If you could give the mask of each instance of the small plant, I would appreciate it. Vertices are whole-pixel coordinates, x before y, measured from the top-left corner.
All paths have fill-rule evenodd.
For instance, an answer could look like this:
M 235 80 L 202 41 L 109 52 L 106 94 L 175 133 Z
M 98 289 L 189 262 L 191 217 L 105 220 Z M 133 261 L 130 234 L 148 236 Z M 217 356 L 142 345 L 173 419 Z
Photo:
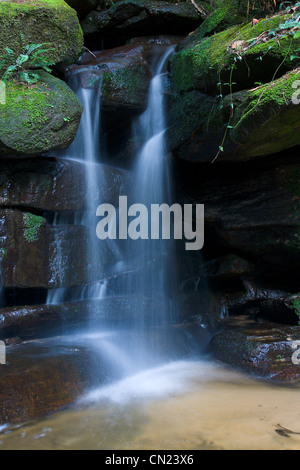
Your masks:
M 299 325 L 300 323 L 300 297 L 295 297 L 291 299 L 291 306 L 292 308 L 296 314 L 299 320 Z
M 24 231 L 24 235 L 25 239 L 29 242 L 33 242 L 38 240 L 38 233 L 40 228 L 45 224 L 45 220 L 43 217 L 35 215 L 31 213 L 25 213 L 23 216 L 25 229 Z
M 30 85 L 36 83 L 39 78 L 39 69 L 45 70 L 47 72 L 51 73 L 50 65 L 51 66 L 55 64 L 45 58 L 45 54 L 54 49 L 45 49 L 46 43 L 42 44 L 29 44 L 22 47 L 21 54 L 7 47 L 5 49 L 6 53 L 0 59 L 0 77 L 5 81 L 12 78 L 21 81 L 23 81 Z

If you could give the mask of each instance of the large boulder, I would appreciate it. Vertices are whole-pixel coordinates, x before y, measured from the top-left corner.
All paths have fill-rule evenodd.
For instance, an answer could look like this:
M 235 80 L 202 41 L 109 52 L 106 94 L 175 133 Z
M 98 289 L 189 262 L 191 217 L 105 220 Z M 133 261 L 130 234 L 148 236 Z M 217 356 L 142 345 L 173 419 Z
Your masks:
M 18 1 L 10 0 L 0 2 L 0 57 L 5 53 L 5 48 L 8 47 L 16 53 L 16 58 L 21 53 L 22 45 L 48 43 L 43 49 L 47 49 L 44 53 L 43 57 L 47 62 L 56 63 L 71 63 L 75 61 L 81 53 L 83 48 L 83 37 L 81 28 L 75 11 L 71 8 L 62 0 L 43 0 L 36 2 L 29 0 Z
M 0 106 L 0 117 L 1 121 L 0 136 L 0 154 L 10 156 L 33 156 L 45 153 L 51 150 L 67 148 L 75 138 L 80 122 L 82 111 L 82 106 L 73 91 L 62 81 L 43 71 L 39 75 L 39 82 L 32 87 L 12 80 L 7 83 L 6 90 L 6 103 Z
M 182 49 L 170 59 L 170 90 L 167 101 L 169 129 L 167 135 L 169 147 L 178 157 L 192 161 L 206 160 L 211 162 L 217 158 L 237 160 L 274 154 L 300 143 L 298 128 L 299 112 L 297 86 L 299 79 L 299 60 L 300 33 L 296 32 L 298 7 L 287 12 L 278 14 L 256 22 L 235 26 L 207 38 L 202 38 L 192 35 L 187 39 Z
M 105 38 L 118 37 L 120 41 L 135 36 L 139 36 L 161 34 L 178 34 L 178 30 L 183 34 L 195 30 L 208 15 L 211 10 L 211 8 L 208 2 L 198 1 L 199 10 L 190 2 L 181 2 L 173 3 L 164 1 L 142 0 L 124 0 L 117 3 L 107 10 L 101 11 L 95 11 L 89 14 L 83 22 L 82 27 L 87 40 L 92 42 L 99 37 Z
M 228 28 L 235 25 L 248 22 L 254 18 L 262 18 L 266 15 L 275 10 L 274 8 L 276 1 L 273 5 L 269 4 L 264 6 L 268 7 L 266 11 L 262 10 L 263 6 L 259 3 L 254 2 L 251 9 L 249 9 L 249 4 L 248 0 L 216 0 L 212 2 L 214 7 L 212 12 L 197 29 L 193 32 L 179 45 L 179 49 L 198 44 L 204 37 L 223 31 Z

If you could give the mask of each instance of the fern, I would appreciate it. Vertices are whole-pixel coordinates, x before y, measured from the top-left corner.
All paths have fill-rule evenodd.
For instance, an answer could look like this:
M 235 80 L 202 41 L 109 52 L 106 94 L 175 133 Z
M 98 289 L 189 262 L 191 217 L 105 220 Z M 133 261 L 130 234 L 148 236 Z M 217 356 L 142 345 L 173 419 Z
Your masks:
M 46 49 L 47 43 L 37 44 L 31 44 L 25 45 L 22 39 L 22 48 L 19 53 L 9 48 L 5 48 L 6 53 L 0 58 L 0 77 L 5 81 L 13 78 L 19 80 L 26 82 L 28 84 L 33 84 L 37 82 L 39 78 L 38 70 L 44 70 L 47 72 L 51 73 L 51 66 L 55 64 L 46 58 L 46 54 L 54 49 Z

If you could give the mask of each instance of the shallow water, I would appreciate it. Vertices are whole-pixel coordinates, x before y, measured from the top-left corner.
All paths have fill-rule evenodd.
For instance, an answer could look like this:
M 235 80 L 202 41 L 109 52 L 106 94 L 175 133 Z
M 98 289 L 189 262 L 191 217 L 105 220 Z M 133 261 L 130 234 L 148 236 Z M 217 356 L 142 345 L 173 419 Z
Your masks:
M 300 433 L 299 389 L 265 384 L 233 371 L 221 365 L 208 361 L 199 361 L 195 362 L 179 361 L 142 372 L 100 389 L 91 391 L 70 410 L 58 413 L 49 418 L 19 426 L 0 428 L 0 449 L 63 449 L 67 450 L 84 449 L 123 450 L 200 450 L 205 449 L 248 450 L 300 450 L 300 436 L 294 434 L 287 437 L 279 435 L 276 431 L 278 424 Z

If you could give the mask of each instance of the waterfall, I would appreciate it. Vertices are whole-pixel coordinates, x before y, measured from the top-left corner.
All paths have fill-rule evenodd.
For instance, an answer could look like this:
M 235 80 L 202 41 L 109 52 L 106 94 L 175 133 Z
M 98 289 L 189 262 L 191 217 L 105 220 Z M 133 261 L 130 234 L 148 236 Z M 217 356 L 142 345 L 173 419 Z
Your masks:
M 60 215 L 55 218 L 54 225 L 74 224 L 81 225 L 87 229 L 86 252 L 88 263 L 88 282 L 86 286 L 76 288 L 75 295 L 63 287 L 49 291 L 47 304 L 58 304 L 63 302 L 87 299 L 104 300 L 112 300 L 108 281 L 103 284 L 94 281 L 97 277 L 96 267 L 100 264 L 101 256 L 107 242 L 117 261 L 116 266 L 124 264 L 138 266 L 137 270 L 132 269 L 130 275 L 121 276 L 113 295 L 126 304 L 125 313 L 129 311 L 129 318 L 121 318 L 118 325 L 109 322 L 109 309 L 101 311 L 101 319 L 97 317 L 99 310 L 93 308 L 90 314 L 90 321 L 85 330 L 80 331 L 73 340 L 87 346 L 93 350 L 95 367 L 95 372 L 103 359 L 110 365 L 113 377 L 125 377 L 156 366 L 173 358 L 172 353 L 176 348 L 172 341 L 169 326 L 176 317 L 176 305 L 173 299 L 176 289 L 176 264 L 174 254 L 174 240 L 164 240 L 158 235 L 153 239 L 126 240 L 126 260 L 121 260 L 119 240 L 99 240 L 96 236 L 96 207 L 105 201 L 105 182 L 99 183 L 99 166 L 103 153 L 101 134 L 101 79 L 97 90 L 81 88 L 77 69 L 71 80 L 71 85 L 82 103 L 84 110 L 79 130 L 75 140 L 63 158 L 82 163 L 82 175 L 86 184 L 86 209 L 83 214 L 75 214 L 72 221 L 69 216 Z M 175 47 L 168 46 L 159 51 L 152 63 L 153 77 L 150 84 L 147 109 L 134 123 L 132 129 L 133 138 L 139 144 L 134 161 L 132 189 L 127 196 L 131 204 L 141 204 L 149 208 L 153 204 L 170 204 L 172 199 L 172 172 L 171 158 L 166 150 L 165 135 L 166 126 L 164 107 L 165 86 L 167 82 L 166 65 Z M 62 280 L 66 269 L 63 251 L 57 238 L 57 277 Z M 124 310 L 116 305 L 117 309 L 121 317 Z M 100 185 L 103 189 L 103 194 L 99 194 Z M 149 227 L 151 218 L 149 209 Z
M 97 204 L 97 200 L 98 186 L 105 186 L 103 180 L 104 176 L 97 170 L 97 166 L 101 160 L 101 134 L 100 130 L 101 126 L 100 117 L 101 91 L 102 82 L 100 78 L 98 88 L 94 89 L 86 89 L 81 87 L 77 75 L 73 75 L 70 80 L 70 85 L 83 105 L 83 113 L 79 129 L 74 141 L 64 156 L 65 158 L 82 164 L 82 176 L 85 180 L 86 196 L 86 210 L 82 213 L 76 213 L 71 216 L 61 213 L 55 215 L 53 226 L 55 227 L 67 224 L 80 225 L 87 228 L 87 236 L 85 249 L 87 262 L 87 285 L 76 289 L 75 294 L 70 294 L 68 289 L 62 288 L 49 290 L 47 298 L 47 305 L 53 305 L 58 304 L 68 301 L 72 301 L 90 299 L 98 299 L 102 297 L 104 291 L 103 286 L 93 281 L 97 278 L 96 271 L 101 262 L 101 253 L 95 233 L 96 221 L 95 216 Z M 58 235 L 56 238 L 56 266 L 54 270 L 60 280 L 63 280 L 67 268 L 63 260 L 64 254 L 61 249 L 61 240 Z M 103 181 L 98 181 L 100 177 Z
M 172 46 L 167 48 L 153 67 L 154 75 L 150 85 L 148 104 L 147 108 L 134 125 L 133 132 L 136 140 L 141 141 L 141 148 L 136 156 L 135 169 L 134 192 L 131 198 L 137 203 L 144 204 L 148 209 L 148 215 L 151 214 L 151 204 L 170 204 L 172 199 L 172 163 L 166 147 L 165 134 L 166 126 L 164 104 L 164 95 L 166 79 L 165 66 L 176 47 Z M 176 264 L 174 254 L 174 240 L 163 240 L 160 233 L 157 240 L 135 241 L 131 243 L 133 257 L 139 257 L 141 265 L 146 266 L 138 279 L 138 291 L 140 295 L 150 295 L 152 310 L 148 312 L 146 322 L 145 315 L 141 315 L 139 319 L 142 327 L 167 324 L 171 322 L 175 307 L 172 298 L 176 288 L 175 283 L 175 276 Z M 149 215 L 149 228 L 151 223 Z

